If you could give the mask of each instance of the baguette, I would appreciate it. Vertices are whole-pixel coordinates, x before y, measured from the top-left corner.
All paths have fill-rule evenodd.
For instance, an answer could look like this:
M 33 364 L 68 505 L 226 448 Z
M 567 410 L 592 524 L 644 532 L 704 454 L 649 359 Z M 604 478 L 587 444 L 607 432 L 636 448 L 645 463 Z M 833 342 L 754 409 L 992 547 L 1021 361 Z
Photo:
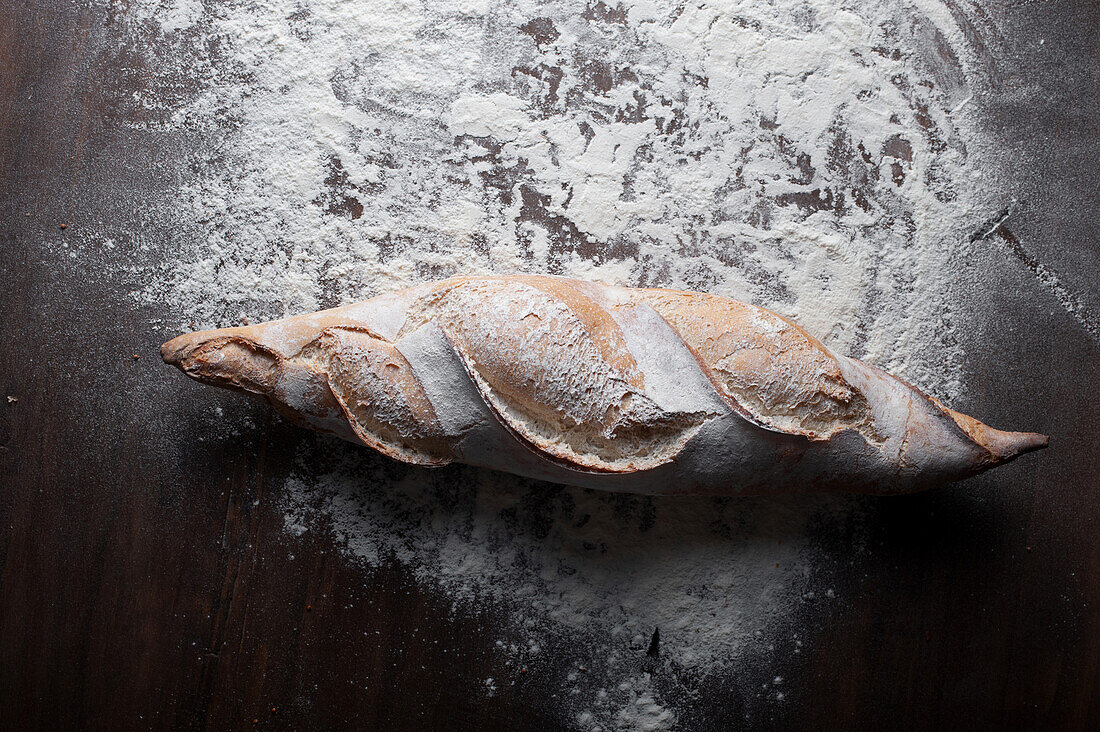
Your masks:
M 426 467 L 458 462 L 576 486 L 641 493 L 739 495 L 818 490 L 881 493 L 909 492 L 964 478 L 1048 445 L 1046 435 L 999 431 L 949 409 L 912 386 L 869 365 L 833 353 L 792 322 L 763 308 L 704 293 L 617 287 L 557 277 L 516 275 L 453 278 L 384 295 L 361 303 L 262 324 L 185 334 L 163 345 L 163 359 L 199 381 L 250 393 L 265 399 L 293 422 L 369 446 L 391 458 Z

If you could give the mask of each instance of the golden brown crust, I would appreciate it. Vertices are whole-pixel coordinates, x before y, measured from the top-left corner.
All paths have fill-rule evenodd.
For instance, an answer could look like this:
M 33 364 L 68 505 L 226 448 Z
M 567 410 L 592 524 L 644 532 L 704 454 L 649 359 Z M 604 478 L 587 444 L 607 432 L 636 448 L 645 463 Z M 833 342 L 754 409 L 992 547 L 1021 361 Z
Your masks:
M 188 361 L 181 367 L 190 376 L 216 385 L 257 394 L 267 394 L 274 388 L 280 357 L 277 353 L 235 333 L 227 333 L 203 340 L 195 347 L 188 350 Z
M 644 380 L 616 322 L 607 311 L 567 280 L 545 277 L 507 276 L 500 277 L 454 278 L 441 283 L 412 305 L 400 337 L 428 323 L 437 324 L 453 343 L 482 396 L 506 426 L 545 455 L 584 470 L 631 472 L 657 466 L 671 459 L 702 420 L 694 415 L 663 414 L 643 392 Z
M 327 328 L 294 359 L 299 362 L 310 362 L 323 367 L 328 376 L 328 384 L 359 439 L 369 446 L 392 458 L 419 465 L 436 466 L 451 462 L 454 456 L 441 429 L 434 409 L 419 380 L 402 354 L 391 344 L 362 329 L 348 328 Z
M 507 278 L 536 288 L 561 301 L 575 314 L 609 366 L 626 377 L 631 386 L 644 388 L 644 375 L 638 371 L 636 361 L 628 349 L 620 327 L 605 308 L 581 292 L 573 281 L 543 276 L 515 276 Z
M 796 325 L 769 310 L 721 297 L 705 294 L 652 289 L 631 291 L 631 301 L 649 304 L 670 324 L 698 357 L 721 394 L 734 402 L 762 424 L 784 432 L 802 434 L 812 439 L 825 439 L 840 429 L 868 430 L 870 418 L 865 399 L 844 378 L 835 359 L 822 344 Z

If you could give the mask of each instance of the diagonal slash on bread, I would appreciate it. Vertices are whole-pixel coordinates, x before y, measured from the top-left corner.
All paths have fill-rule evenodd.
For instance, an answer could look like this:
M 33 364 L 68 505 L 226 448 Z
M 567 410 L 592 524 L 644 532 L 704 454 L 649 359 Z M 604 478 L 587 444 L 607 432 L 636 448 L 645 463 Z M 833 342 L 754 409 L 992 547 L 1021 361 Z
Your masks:
M 904 382 L 856 360 L 838 356 L 793 323 L 763 308 L 708 294 L 659 289 L 623 288 L 557 277 L 518 275 L 454 278 L 385 295 L 359 304 L 258 325 L 187 334 L 163 345 L 163 358 L 198 380 L 262 396 L 296 422 L 367 445 L 392 458 L 427 467 L 462 462 L 559 482 L 603 489 L 657 493 L 749 494 L 794 490 L 905 492 L 965 477 L 1047 444 L 1043 434 L 1001 432 L 949 409 Z

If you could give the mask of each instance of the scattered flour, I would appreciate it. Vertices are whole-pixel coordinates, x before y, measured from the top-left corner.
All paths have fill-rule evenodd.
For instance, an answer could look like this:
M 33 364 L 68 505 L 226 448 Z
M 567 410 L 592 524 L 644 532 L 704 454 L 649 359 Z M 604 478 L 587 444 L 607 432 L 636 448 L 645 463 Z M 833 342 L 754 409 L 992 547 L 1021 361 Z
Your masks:
M 138 0 L 126 11 L 132 34 L 146 45 L 166 48 L 164 66 L 200 82 L 198 91 L 169 105 L 144 97 L 166 128 L 202 135 L 208 142 L 170 207 L 204 233 L 180 238 L 137 296 L 144 302 L 168 303 L 185 329 L 301 313 L 460 272 L 550 272 L 631 285 L 691 288 L 747 299 L 789 315 L 839 351 L 864 358 L 942 396 L 954 394 L 963 357 L 952 334 L 952 264 L 998 196 L 983 179 L 965 114 L 982 61 L 965 38 L 954 4 L 874 2 L 565 2 L 264 0 L 211 2 Z M 809 526 L 832 510 L 828 501 L 661 500 L 561 489 L 469 469 L 417 470 L 319 440 L 304 447 L 297 472 L 285 488 L 288 530 L 301 532 L 325 523 L 368 565 L 392 554 L 461 600 L 489 597 L 515 611 L 517 625 L 534 639 L 576 633 L 601 653 L 604 682 L 574 694 L 572 722 L 585 728 L 666 729 L 678 718 L 654 676 L 638 674 L 634 662 L 659 628 L 663 662 L 680 670 L 722 668 L 790 633 L 790 617 L 830 565 L 814 547 Z
M 217 149 L 180 195 L 179 206 L 208 227 L 206 239 L 191 242 L 143 294 L 148 299 L 178 303 L 189 321 L 214 326 L 240 317 L 304 312 L 461 271 L 527 271 L 571 274 L 621 283 L 689 287 L 750 299 L 788 314 L 839 349 L 869 359 L 938 393 L 951 393 L 962 355 L 950 349 L 950 303 L 944 299 L 955 251 L 989 211 L 953 110 L 967 99 L 966 48 L 947 13 L 827 2 L 723 5 L 592 4 L 581 12 L 554 3 L 374 3 L 368 12 L 355 3 L 270 1 L 217 4 L 187 36 L 178 26 L 186 3 L 152 13 L 164 33 L 186 36 L 209 87 L 172 117 L 175 124 L 212 132 Z

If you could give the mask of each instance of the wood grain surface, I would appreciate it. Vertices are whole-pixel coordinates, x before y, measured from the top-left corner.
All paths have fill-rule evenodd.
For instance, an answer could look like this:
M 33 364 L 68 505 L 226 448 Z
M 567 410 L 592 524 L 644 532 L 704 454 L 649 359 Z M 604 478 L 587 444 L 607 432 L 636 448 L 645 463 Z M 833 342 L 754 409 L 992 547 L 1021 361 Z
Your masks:
M 368 571 L 348 561 L 321 532 L 288 536 L 275 493 L 304 434 L 259 406 L 197 388 L 160 364 L 149 311 L 127 299 L 123 275 L 84 259 L 68 264 L 57 252 L 92 223 L 156 234 L 160 225 L 147 201 L 174 186 L 180 174 L 160 132 L 118 123 L 141 113 L 126 106 L 125 96 L 145 83 L 140 61 L 109 47 L 112 13 L 75 3 L 0 1 L 0 727 L 7 729 L 329 729 L 554 729 L 565 725 L 556 699 L 568 670 L 551 650 L 522 672 L 495 649 L 495 614 L 456 608 L 394 560 Z M 871 504 L 871 544 L 844 602 L 806 609 L 804 652 L 782 663 L 787 693 L 782 705 L 747 695 L 733 677 L 708 680 L 679 722 L 682 729 L 781 728 L 979 728 L 1100 729 L 1100 352 L 1096 338 L 1039 286 L 1025 260 L 985 273 L 1003 295 L 983 304 L 1003 327 L 967 345 L 975 390 L 957 408 L 997 425 L 1049 432 L 1051 449 L 959 486 Z M 1100 122 L 1100 5 L 1064 2 L 1011 5 L 1005 13 L 1019 34 L 1042 27 L 1060 55 L 1021 46 L 993 109 L 1006 147 L 1018 153 L 1021 208 L 1004 224 L 1009 234 L 1083 293 L 1085 308 L 1100 308 Z M 258 429 L 198 443 L 199 410 L 221 404 L 250 414 Z M 487 675 L 503 680 L 493 697 L 476 688 Z

